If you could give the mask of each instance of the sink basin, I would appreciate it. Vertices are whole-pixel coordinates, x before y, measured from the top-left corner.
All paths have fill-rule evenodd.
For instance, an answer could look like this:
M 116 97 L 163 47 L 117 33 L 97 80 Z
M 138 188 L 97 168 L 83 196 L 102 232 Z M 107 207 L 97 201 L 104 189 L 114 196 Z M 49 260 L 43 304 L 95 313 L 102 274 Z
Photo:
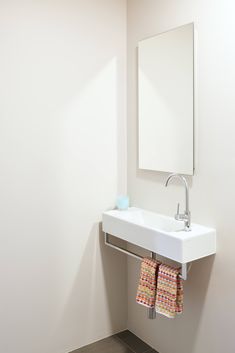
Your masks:
M 192 224 L 189 232 L 184 231 L 184 223 L 173 218 L 138 208 L 131 207 L 126 210 L 111 210 L 103 213 L 103 231 L 107 233 L 156 253 L 160 255 L 181 263 L 185 263 L 193 261 L 216 253 L 216 233 L 215 229 L 196 224 Z

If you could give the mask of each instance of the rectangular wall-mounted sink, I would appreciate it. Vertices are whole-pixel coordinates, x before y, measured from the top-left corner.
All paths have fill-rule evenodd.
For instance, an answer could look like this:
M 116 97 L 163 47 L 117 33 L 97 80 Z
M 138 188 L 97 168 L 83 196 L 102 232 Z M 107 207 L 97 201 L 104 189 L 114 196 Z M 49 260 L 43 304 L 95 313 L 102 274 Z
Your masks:
M 182 221 L 178 221 L 173 218 L 158 214 L 138 208 L 131 207 L 127 210 L 111 210 L 103 213 L 103 231 L 131 243 L 139 246 L 180 263 L 185 263 L 193 261 L 216 253 L 216 230 L 196 224 L 191 224 L 191 231 L 184 231 L 184 225 Z

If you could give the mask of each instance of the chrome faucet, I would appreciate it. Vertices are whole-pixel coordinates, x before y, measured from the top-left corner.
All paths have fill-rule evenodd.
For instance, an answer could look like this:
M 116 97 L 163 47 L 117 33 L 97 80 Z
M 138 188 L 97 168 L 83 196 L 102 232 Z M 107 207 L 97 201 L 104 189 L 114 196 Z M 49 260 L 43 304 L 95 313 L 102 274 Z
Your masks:
M 185 187 L 185 210 L 183 214 L 180 214 L 179 209 L 180 205 L 178 202 L 177 208 L 177 212 L 175 216 L 175 219 L 180 221 L 184 221 L 185 226 L 184 230 L 186 231 L 190 231 L 191 229 L 191 215 L 189 209 L 189 191 L 188 184 L 186 180 L 182 175 L 174 173 L 175 174 L 170 174 L 167 179 L 165 185 L 167 187 L 170 180 L 174 178 L 176 178 L 180 179 L 183 183 Z

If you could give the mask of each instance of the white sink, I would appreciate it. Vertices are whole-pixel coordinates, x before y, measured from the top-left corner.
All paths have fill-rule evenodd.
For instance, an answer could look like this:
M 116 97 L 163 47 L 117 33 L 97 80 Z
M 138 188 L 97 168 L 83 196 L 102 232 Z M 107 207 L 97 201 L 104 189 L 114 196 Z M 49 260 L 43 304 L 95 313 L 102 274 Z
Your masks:
M 131 206 L 128 210 L 111 210 L 103 213 L 103 231 L 107 233 L 156 253 L 160 255 L 181 263 L 185 263 L 193 261 L 216 253 L 216 230 L 196 224 L 191 224 L 191 231 L 187 232 L 183 230 L 185 224 L 181 221 L 177 221 L 173 218 L 158 214 Z

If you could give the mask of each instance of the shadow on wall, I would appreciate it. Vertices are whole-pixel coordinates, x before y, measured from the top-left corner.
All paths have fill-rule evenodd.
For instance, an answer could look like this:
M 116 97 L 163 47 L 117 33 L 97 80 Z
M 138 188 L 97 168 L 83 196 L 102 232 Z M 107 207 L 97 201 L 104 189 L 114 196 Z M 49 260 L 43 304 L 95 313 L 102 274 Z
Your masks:
M 138 167 L 138 163 L 137 161 L 136 173 L 136 177 L 142 179 L 146 181 L 155 182 L 163 185 L 164 187 L 167 178 L 171 172 L 167 172 L 153 171 L 149 170 L 141 169 Z M 193 177 L 188 175 L 186 175 L 187 181 L 190 187 L 194 186 L 193 185 Z M 172 180 L 172 184 L 178 185 L 179 183 L 176 179 Z
M 200 329 L 201 321 L 203 318 L 204 307 L 207 300 L 207 294 L 214 260 L 214 255 L 194 262 L 188 275 L 188 279 L 184 283 L 184 311 L 182 315 L 178 316 L 173 320 L 157 314 L 156 320 L 146 320 L 146 310 L 137 304 L 133 304 L 131 309 L 136 311 L 135 319 L 139 322 L 144 322 L 140 329 L 139 324 L 131 323 L 131 327 L 135 327 L 134 332 L 156 349 L 158 352 L 183 352 L 192 353 L 196 351 L 195 346 L 197 339 L 198 330 Z M 133 291 L 129 299 L 129 303 L 134 302 L 135 290 L 137 286 L 139 270 L 134 261 L 130 261 L 132 275 L 135 267 L 135 275 L 136 285 L 132 284 Z M 164 345 L 158 344 L 164 341 Z
M 126 329 L 127 315 L 127 286 L 126 288 L 127 280 L 127 260 L 126 255 L 121 253 L 116 250 L 109 247 L 105 245 L 104 238 L 104 234 L 102 230 L 102 225 L 100 222 L 99 227 L 99 243 L 101 256 L 102 270 L 106 291 L 106 297 L 105 302 L 108 306 L 108 312 L 111 326 L 113 332 L 118 332 L 122 329 Z M 123 318 L 125 327 L 121 326 L 123 323 Z
M 197 340 L 197 334 L 200 327 L 203 316 L 204 308 L 207 299 L 207 295 L 213 264 L 215 259 L 214 255 L 206 258 L 193 262 L 191 270 L 189 273 L 188 278 L 184 285 L 185 289 L 184 300 L 184 313 L 180 319 L 181 321 L 181 325 L 177 325 L 177 320 L 175 321 L 174 326 L 175 333 L 177 336 L 177 342 L 178 350 L 184 352 L 193 353 L 195 344 Z
M 105 331 L 108 336 L 114 333 L 125 329 L 127 311 L 126 304 L 126 262 L 125 255 L 120 254 L 113 250 L 106 247 L 104 243 L 104 237 L 102 232 L 100 223 L 95 223 L 91 230 L 84 249 L 79 265 L 78 270 L 63 308 L 57 329 L 55 333 L 55 337 L 66 337 L 68 341 L 58 342 L 58 352 L 69 352 L 102 338 Z M 77 346 L 71 347 L 70 342 L 77 342 Z M 63 346 L 64 350 L 60 351 Z

